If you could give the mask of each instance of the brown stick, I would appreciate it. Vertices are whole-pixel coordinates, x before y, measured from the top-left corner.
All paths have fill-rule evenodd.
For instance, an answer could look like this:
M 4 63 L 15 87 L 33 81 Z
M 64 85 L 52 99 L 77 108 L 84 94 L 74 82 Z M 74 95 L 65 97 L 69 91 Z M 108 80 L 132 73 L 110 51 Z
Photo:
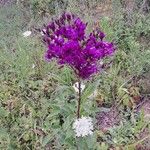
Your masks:
M 80 112 L 81 98 L 81 83 L 79 79 L 78 86 L 79 94 L 78 95 L 78 99 L 77 112 L 77 118 L 80 118 Z

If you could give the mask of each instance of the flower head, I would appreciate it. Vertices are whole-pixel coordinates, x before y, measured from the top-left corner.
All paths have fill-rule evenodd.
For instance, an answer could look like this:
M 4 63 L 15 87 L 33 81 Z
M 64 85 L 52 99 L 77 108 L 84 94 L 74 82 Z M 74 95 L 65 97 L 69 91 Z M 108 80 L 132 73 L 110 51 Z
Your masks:
M 73 124 L 73 128 L 75 131 L 77 137 L 83 136 L 82 137 L 93 134 L 93 126 L 92 119 L 89 117 L 83 117 L 81 118 L 80 118 L 76 120 L 75 121 Z
M 102 65 L 97 61 L 101 61 L 104 57 L 110 56 L 114 53 L 115 49 L 113 43 L 104 40 L 105 36 L 105 33 L 97 29 L 93 31 L 88 35 L 86 33 L 87 25 L 88 24 L 83 22 L 80 18 L 72 14 L 68 13 L 64 13 L 60 18 L 53 21 L 48 24 L 45 28 L 45 31 L 43 28 L 43 34 L 44 34 L 43 38 L 47 46 L 47 50 L 45 54 L 45 56 L 46 60 L 50 60 L 53 58 L 57 59 L 59 64 L 63 65 L 65 64 L 69 66 L 74 70 L 78 77 L 83 78 L 81 79 L 86 79 L 90 77 L 94 74 L 101 70 Z

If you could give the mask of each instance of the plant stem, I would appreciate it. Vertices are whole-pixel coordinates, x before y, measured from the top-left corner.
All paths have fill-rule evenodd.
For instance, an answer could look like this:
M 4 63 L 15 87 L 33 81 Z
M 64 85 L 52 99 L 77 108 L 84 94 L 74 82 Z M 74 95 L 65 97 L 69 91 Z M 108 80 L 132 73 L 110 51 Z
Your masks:
M 80 112 L 81 98 L 81 81 L 79 80 L 78 84 L 78 88 L 79 92 L 78 95 L 78 99 L 77 112 L 77 118 L 80 118 Z

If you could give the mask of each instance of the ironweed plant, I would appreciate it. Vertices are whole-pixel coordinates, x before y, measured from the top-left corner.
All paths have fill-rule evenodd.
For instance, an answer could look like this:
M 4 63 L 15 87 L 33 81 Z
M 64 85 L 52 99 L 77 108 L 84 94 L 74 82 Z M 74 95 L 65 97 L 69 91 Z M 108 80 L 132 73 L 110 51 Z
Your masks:
M 47 50 L 45 54 L 45 59 L 49 61 L 50 60 L 54 58 L 57 60 L 58 64 L 62 66 L 66 65 L 70 67 L 74 72 L 78 81 L 78 86 L 77 84 L 78 91 L 77 114 L 77 120 L 74 122 L 73 127 L 75 130 L 77 138 L 78 137 L 82 136 L 83 137 L 85 136 L 93 133 L 93 130 L 92 119 L 88 117 L 81 117 L 80 111 L 81 99 L 81 91 L 82 93 L 81 82 L 83 80 L 87 80 L 95 74 L 99 72 L 103 67 L 100 62 L 106 57 L 109 57 L 113 55 L 115 51 L 115 47 L 113 43 L 104 40 L 106 34 L 101 31 L 101 30 L 97 28 L 94 30 L 88 35 L 86 34 L 87 24 L 88 23 L 85 23 L 78 17 L 73 14 L 69 13 L 63 13 L 60 17 L 60 18 L 52 21 L 43 29 L 43 33 L 44 35 L 43 39 L 47 47 Z
M 9 149 L 13 150 L 28 149 L 50 149 L 59 150 L 57 149 L 68 150 L 85 150 L 132 149 L 149 149 L 149 131 L 150 127 L 149 122 L 149 90 L 148 86 L 149 82 L 149 43 L 150 20 L 147 6 L 148 0 L 126 1 L 118 0 L 112 1 L 108 0 L 104 1 L 92 0 L 80 0 L 76 1 L 72 0 L 42 0 L 27 1 L 23 8 L 21 4 L 23 0 L 12 3 L 12 5 L 1 5 L 0 14 L 0 31 L 1 35 L 0 42 L 0 86 L 0 149 Z M 55 49 L 48 48 L 48 42 L 45 43 L 47 48 L 46 54 L 53 54 L 51 58 L 47 60 L 51 62 L 49 63 L 43 59 L 44 48 L 42 42 L 40 45 L 40 38 L 42 33 L 37 30 L 45 22 L 46 22 L 53 13 L 58 15 L 65 11 L 74 13 L 84 18 L 89 25 L 81 21 L 85 27 L 84 32 L 84 39 L 74 39 L 74 35 L 78 35 L 83 30 L 77 31 L 82 27 L 75 24 L 75 21 L 78 17 L 71 18 L 70 22 L 65 19 L 64 24 L 58 25 L 53 19 L 56 29 L 55 31 L 49 28 L 48 33 L 55 35 L 54 39 L 49 38 L 46 32 L 47 30 L 46 25 L 43 31 L 45 33 L 44 38 L 48 38 L 56 46 L 58 46 L 55 41 L 64 40 L 59 50 L 63 50 L 61 55 L 55 55 Z M 117 46 L 117 51 L 111 62 L 109 57 L 105 59 L 108 55 L 102 58 L 98 59 L 97 51 L 101 48 L 95 48 L 94 44 L 108 41 L 114 41 Z M 95 25 L 108 35 L 102 39 L 95 37 L 97 42 L 93 43 L 89 40 L 91 28 Z M 94 66 L 97 68 L 87 76 L 82 67 L 85 67 L 88 62 Z M 62 32 L 66 34 L 57 36 L 54 32 L 64 26 L 66 30 L 66 25 L 70 26 L 69 30 Z M 131 2 L 139 3 L 139 7 L 143 9 L 133 9 L 133 11 L 127 11 L 132 9 Z M 80 63 L 75 63 L 74 57 L 78 54 L 82 58 Z M 31 31 L 31 36 L 24 36 L 24 31 Z M 99 29 L 95 29 L 92 33 L 97 34 Z M 79 90 L 81 95 L 80 106 L 79 103 Z M 78 84 L 80 78 L 81 86 L 80 91 Z M 66 54 L 66 47 L 71 49 Z M 78 115 L 79 112 L 80 117 L 76 119 Z M 50 5 L 46 4 L 52 1 Z M 50 61 L 51 59 L 55 59 L 55 61 Z M 78 69 L 76 64 L 80 65 Z M 147 80 L 143 79 L 147 76 Z M 51 14 L 47 15 L 48 11 Z M 88 72 L 91 69 L 87 68 Z M 79 71 L 84 73 L 82 75 Z M 63 1 L 65 4 L 60 3 Z M 106 66 L 108 61 L 108 67 Z

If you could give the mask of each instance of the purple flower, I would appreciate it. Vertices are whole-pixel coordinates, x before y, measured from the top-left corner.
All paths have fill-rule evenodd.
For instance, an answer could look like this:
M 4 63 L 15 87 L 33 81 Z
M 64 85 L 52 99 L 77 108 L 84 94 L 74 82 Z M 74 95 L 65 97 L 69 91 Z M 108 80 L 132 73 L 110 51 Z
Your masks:
M 63 61 L 69 64 L 74 64 L 74 60 L 75 62 L 74 57 L 78 54 L 80 54 L 80 47 L 78 42 L 76 41 L 71 40 L 71 41 L 66 42 L 62 47 L 62 56 L 63 58 L 61 59 L 65 60 Z
M 55 39 L 55 43 L 59 45 L 63 45 L 64 41 L 64 40 L 65 39 L 60 36 L 57 37 L 57 36 L 53 39 Z
M 105 33 L 100 31 L 99 33 L 99 37 L 102 41 L 104 39 L 105 35 Z
M 86 33 L 87 23 L 84 23 L 80 18 L 75 16 L 75 15 L 68 13 L 64 13 L 60 18 L 56 20 L 51 22 L 50 24 L 45 27 L 46 31 L 44 32 L 44 36 L 43 38 L 48 49 L 45 54 L 45 58 L 46 60 L 50 60 L 53 58 L 57 59 L 59 64 L 63 65 L 66 64 L 68 65 L 74 70 L 78 77 L 83 78 L 81 79 L 86 79 L 90 77 L 94 74 L 101 70 L 99 65 L 98 67 L 98 61 L 103 59 L 105 57 L 110 56 L 114 53 L 115 49 L 113 43 L 106 41 L 102 40 L 105 38 L 105 34 L 101 31 L 96 29 L 97 30 L 92 31 L 89 35 L 86 35 Z
M 55 26 L 54 22 L 51 22 L 47 27 L 47 32 L 50 28 L 53 32 L 55 30 Z
M 67 21 L 70 21 L 72 16 L 70 15 L 72 14 L 66 13 L 66 17 Z

